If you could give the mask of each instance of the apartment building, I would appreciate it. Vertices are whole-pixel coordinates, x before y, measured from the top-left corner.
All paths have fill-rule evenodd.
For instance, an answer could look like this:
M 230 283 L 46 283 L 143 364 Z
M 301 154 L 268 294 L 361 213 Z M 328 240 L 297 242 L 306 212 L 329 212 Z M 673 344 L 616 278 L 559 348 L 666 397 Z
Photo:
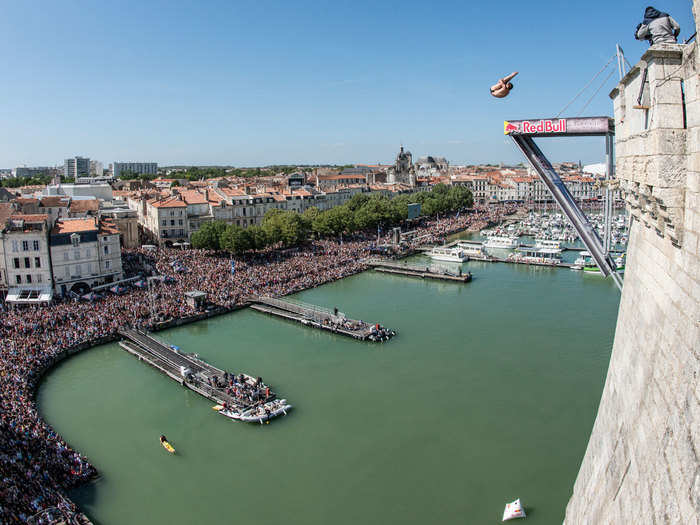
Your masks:
M 94 286 L 111 283 L 123 279 L 119 234 L 117 227 L 111 220 L 94 217 L 85 218 L 68 218 L 58 220 L 50 233 L 50 250 L 56 294 L 66 295 L 70 292 L 80 295 L 86 293 Z

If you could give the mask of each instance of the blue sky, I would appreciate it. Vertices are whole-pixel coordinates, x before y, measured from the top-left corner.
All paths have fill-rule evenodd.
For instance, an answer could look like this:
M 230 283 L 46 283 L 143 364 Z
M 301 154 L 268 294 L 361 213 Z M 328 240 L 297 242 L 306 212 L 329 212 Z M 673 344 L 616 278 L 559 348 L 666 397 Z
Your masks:
M 391 161 L 401 142 L 416 155 L 443 155 L 454 163 L 517 162 L 523 160 L 502 134 L 502 120 L 554 116 L 609 59 L 620 42 L 630 63 L 635 64 L 648 45 L 634 40 L 633 33 L 647 4 L 629 1 L 445 2 L 324 2 L 228 1 L 112 2 L 65 1 L 5 2 L 0 24 L 3 52 L 0 98 L 0 166 L 59 164 L 67 156 L 84 155 L 108 163 L 117 160 L 156 161 L 160 164 L 226 164 L 246 166 L 280 163 L 370 163 Z M 555 160 L 599 161 L 603 155 L 602 140 L 564 140 L 542 143 Z M 695 32 L 690 0 L 667 0 L 652 5 L 671 14 L 681 24 L 683 39 Z M 506 100 L 492 99 L 487 90 L 498 78 L 517 69 L 516 88 Z M 586 115 L 612 114 L 608 94 L 615 85 L 615 72 L 587 109 Z M 576 116 L 598 83 L 565 113 Z

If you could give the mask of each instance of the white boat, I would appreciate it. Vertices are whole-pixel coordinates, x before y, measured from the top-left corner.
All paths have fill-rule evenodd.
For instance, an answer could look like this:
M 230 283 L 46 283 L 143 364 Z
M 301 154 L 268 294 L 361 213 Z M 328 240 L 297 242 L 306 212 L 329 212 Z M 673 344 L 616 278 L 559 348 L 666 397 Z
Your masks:
M 509 259 L 519 262 L 552 265 L 558 265 L 561 261 L 561 249 L 545 248 L 519 248 L 517 251 L 509 255 Z
M 426 254 L 433 260 L 451 262 L 457 262 L 461 263 L 467 261 L 468 257 L 460 247 L 452 247 L 448 248 L 440 247 L 435 247 Z
M 288 411 L 293 407 L 289 404 L 286 399 L 281 399 L 268 402 L 262 405 L 247 410 L 241 411 L 234 408 L 219 410 L 219 413 L 231 419 L 247 422 L 259 423 L 262 424 L 267 421 L 280 415 L 286 415 Z
M 468 257 L 484 257 L 487 255 L 484 250 L 484 247 L 480 244 L 469 243 L 462 241 L 458 241 L 457 246 L 459 246 Z
M 557 250 L 560 252 L 562 251 L 561 246 L 561 240 L 553 240 L 540 238 L 536 238 L 535 241 L 536 248 L 541 249 L 552 249 Z
M 518 237 L 502 236 L 491 236 L 484 244 L 484 248 L 509 249 L 514 249 L 519 246 Z

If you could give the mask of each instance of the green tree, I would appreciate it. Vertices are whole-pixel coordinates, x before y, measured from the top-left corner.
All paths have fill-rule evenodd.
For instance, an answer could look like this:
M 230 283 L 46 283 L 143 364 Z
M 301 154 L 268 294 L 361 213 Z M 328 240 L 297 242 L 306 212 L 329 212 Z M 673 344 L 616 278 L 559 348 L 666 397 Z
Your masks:
M 240 255 L 249 250 L 255 247 L 250 231 L 242 228 L 237 225 L 228 225 L 220 237 L 221 250 L 222 249 L 236 255 Z
M 205 222 L 198 231 L 194 232 L 191 236 L 191 242 L 193 247 L 197 248 L 217 250 L 221 249 L 220 240 L 221 236 L 228 226 L 222 221 Z

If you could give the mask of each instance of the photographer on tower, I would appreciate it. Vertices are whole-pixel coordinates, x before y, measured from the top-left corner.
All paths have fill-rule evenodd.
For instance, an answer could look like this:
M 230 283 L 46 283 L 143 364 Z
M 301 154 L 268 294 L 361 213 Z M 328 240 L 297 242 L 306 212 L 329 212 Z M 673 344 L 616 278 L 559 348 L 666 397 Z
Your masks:
M 669 14 L 661 12 L 650 6 L 645 9 L 643 22 L 638 25 L 634 35 L 637 40 L 649 40 L 650 45 L 662 43 L 676 43 L 680 30 L 680 26 Z

